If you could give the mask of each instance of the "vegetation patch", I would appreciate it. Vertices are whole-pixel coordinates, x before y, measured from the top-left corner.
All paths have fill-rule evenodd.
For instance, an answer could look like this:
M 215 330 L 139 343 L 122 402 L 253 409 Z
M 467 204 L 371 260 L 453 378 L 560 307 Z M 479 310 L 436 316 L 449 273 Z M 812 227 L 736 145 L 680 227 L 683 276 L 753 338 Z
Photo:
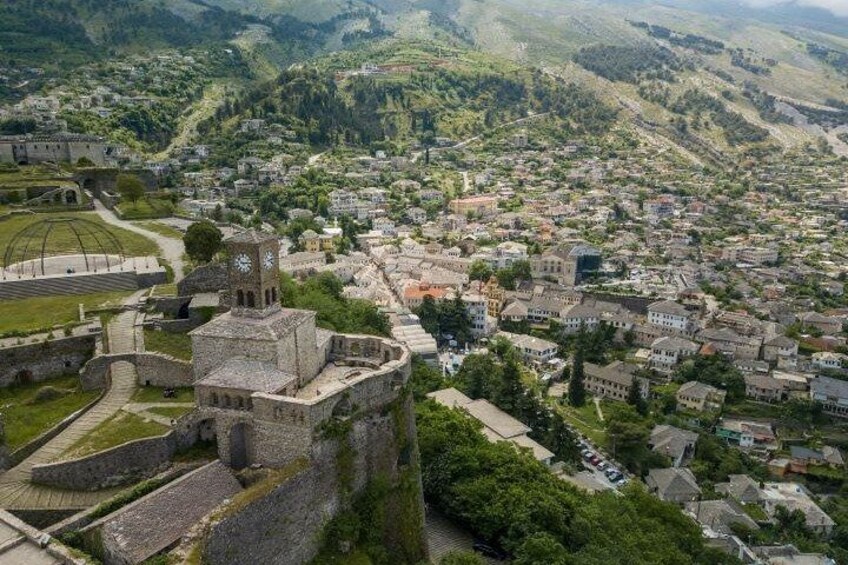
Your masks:
M 192 359 L 191 337 L 184 333 L 175 333 L 163 331 L 159 331 L 145 328 L 144 332 L 145 346 L 146 350 L 152 352 L 157 352 L 169 355 L 175 358 L 188 361 Z
M 131 413 L 120 411 L 103 422 L 77 441 L 61 456 L 62 460 L 75 459 L 103 451 L 131 441 L 152 437 L 161 436 L 170 429 L 156 422 L 146 420 L 141 417 Z
M 0 388 L 0 412 L 2 412 L 5 425 L 5 439 L 10 449 L 14 450 L 21 447 L 56 425 L 70 415 L 86 406 L 98 396 L 98 391 L 85 392 L 81 390 L 78 376 L 66 376 L 41 383 Z
M 4 334 L 21 336 L 42 331 L 47 331 L 57 326 L 79 322 L 79 307 L 81 303 L 86 311 L 97 309 L 105 306 L 118 304 L 132 293 L 126 292 L 110 292 L 98 294 L 37 297 L 11 301 L 0 301 L 0 335 Z

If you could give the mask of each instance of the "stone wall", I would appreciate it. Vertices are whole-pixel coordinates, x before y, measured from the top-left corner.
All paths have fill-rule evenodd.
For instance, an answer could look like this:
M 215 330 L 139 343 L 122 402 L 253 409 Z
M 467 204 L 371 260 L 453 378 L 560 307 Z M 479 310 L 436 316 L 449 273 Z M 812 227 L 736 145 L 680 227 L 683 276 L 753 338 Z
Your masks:
M 225 265 L 218 263 L 213 263 L 196 268 L 187 275 L 181 281 L 177 283 L 178 293 L 179 296 L 189 296 L 201 293 L 212 293 L 227 289 L 229 285 L 227 269 Z
M 36 343 L 27 343 L 0 348 L 0 387 L 7 387 L 13 384 L 24 382 L 41 382 L 64 374 L 78 372 L 95 353 L 101 332 L 77 336 L 61 337 Z M 26 342 L 28 338 L 21 338 L 21 341 Z M 57 333 L 61 335 L 61 329 Z
M 418 562 L 426 559 L 426 544 L 423 533 L 423 507 L 419 477 L 414 419 L 411 403 L 407 400 L 397 408 L 403 415 L 373 413 L 352 422 L 347 437 L 317 440 L 311 451 L 308 466 L 260 496 L 248 489 L 242 496 L 251 501 L 246 504 L 237 496 L 231 509 L 224 508 L 218 520 L 210 526 L 203 544 L 205 561 L 211 564 L 253 563 L 295 565 L 309 562 L 319 551 L 322 541 L 321 531 L 330 520 L 344 510 L 351 499 L 348 492 L 355 496 L 376 479 L 386 480 L 393 489 L 383 502 L 388 523 L 382 538 L 395 562 Z M 352 461 L 340 456 L 341 448 L 353 454 Z M 260 483 L 252 489 L 263 488 Z
M 167 465 L 176 450 L 177 441 L 172 432 L 162 436 L 132 441 L 90 456 L 72 460 L 33 466 L 31 479 L 33 483 L 64 489 L 87 491 L 128 484 L 153 475 Z
M 184 387 L 191 386 L 194 382 L 191 363 L 159 353 L 151 352 L 133 352 L 122 354 L 104 354 L 90 360 L 80 372 L 80 379 L 84 390 L 93 390 L 106 388 L 109 381 L 109 369 L 114 362 L 125 361 L 134 365 L 138 374 L 138 383 L 143 386 L 172 387 Z

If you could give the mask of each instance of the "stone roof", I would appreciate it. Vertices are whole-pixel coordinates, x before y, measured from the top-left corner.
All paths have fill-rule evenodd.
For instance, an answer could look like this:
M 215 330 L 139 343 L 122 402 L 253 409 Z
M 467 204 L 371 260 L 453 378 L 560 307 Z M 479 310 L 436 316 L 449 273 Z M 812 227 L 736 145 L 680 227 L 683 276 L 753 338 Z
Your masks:
M 452 408 L 461 407 L 471 404 L 472 400 L 455 388 L 449 388 L 432 392 L 427 394 L 426 396 L 445 406 Z
M 530 432 L 531 428 L 514 418 L 485 399 L 479 399 L 471 402 L 463 406 L 466 411 L 496 433 L 503 439 L 510 439 Z
M 616 361 L 606 366 L 601 366 L 590 363 L 584 363 L 584 371 L 586 376 L 623 385 L 628 387 L 632 385 L 636 367 L 628 365 L 620 361 Z
M 782 348 L 790 348 L 795 346 L 796 342 L 788 337 L 779 335 L 765 342 L 765 346 L 770 346 Z
M 844 399 L 848 398 L 848 381 L 839 380 L 828 377 L 820 376 L 810 382 L 810 386 L 812 394 Z
M 755 374 L 746 374 L 744 378 L 746 386 L 751 386 L 762 389 L 783 390 L 784 386 L 783 382 L 770 376 Z
M 676 302 L 667 300 L 652 303 L 648 308 L 649 312 L 654 312 L 688 318 L 692 314 L 683 306 Z
M 677 395 L 692 398 L 706 399 L 709 395 L 724 392 L 710 385 L 696 381 L 690 381 L 683 384 L 678 390 Z
M 658 349 L 664 351 L 672 351 L 677 352 L 688 351 L 694 353 L 699 350 L 699 345 L 689 340 L 677 337 L 664 336 L 655 340 L 651 345 L 651 349 Z
M 756 502 L 760 496 L 759 483 L 746 474 L 732 474 L 728 476 L 728 482 L 715 484 L 715 488 L 716 492 L 730 496 L 744 503 Z
M 740 524 L 751 530 L 758 530 L 759 526 L 744 511 L 736 501 L 722 499 L 720 500 L 697 501 L 686 503 L 685 508 L 700 524 L 707 526 L 715 532 L 728 535 L 733 534 L 733 525 Z
M 232 235 L 225 240 L 225 243 L 260 243 L 270 241 L 277 241 L 277 236 L 256 231 L 256 230 L 251 229 Z
M 205 516 L 225 501 L 241 491 L 242 487 L 229 470 L 219 461 L 215 461 L 174 481 L 101 520 L 104 543 L 117 549 L 130 562 L 139 563 L 174 544 Z
M 670 457 L 675 461 L 682 457 L 690 446 L 694 446 L 699 437 L 697 433 L 682 429 L 669 425 L 656 425 L 651 432 L 649 443 L 653 451 Z
M 646 479 L 648 486 L 655 490 L 661 499 L 673 498 L 681 495 L 686 496 L 699 494 L 701 491 L 693 474 L 689 469 L 681 468 L 661 468 L 650 470 Z
M 298 376 L 280 371 L 270 363 L 242 358 L 233 358 L 226 361 L 205 377 L 196 383 L 196 385 L 243 390 L 273 394 L 282 390 L 292 383 L 297 381 Z
M 213 337 L 217 338 L 276 342 L 302 324 L 315 317 L 315 312 L 302 310 L 282 309 L 264 318 L 251 318 L 234 316 L 231 312 L 227 312 L 190 332 L 191 336 Z

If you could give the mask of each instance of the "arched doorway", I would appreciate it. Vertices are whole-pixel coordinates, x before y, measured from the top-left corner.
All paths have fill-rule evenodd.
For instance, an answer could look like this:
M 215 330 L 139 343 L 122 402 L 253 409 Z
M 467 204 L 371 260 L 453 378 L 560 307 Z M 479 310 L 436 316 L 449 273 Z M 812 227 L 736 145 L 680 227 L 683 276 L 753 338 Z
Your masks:
M 229 437 L 230 465 L 233 469 L 238 470 L 245 468 L 250 464 L 251 441 L 252 429 L 247 423 L 238 423 L 231 428 Z

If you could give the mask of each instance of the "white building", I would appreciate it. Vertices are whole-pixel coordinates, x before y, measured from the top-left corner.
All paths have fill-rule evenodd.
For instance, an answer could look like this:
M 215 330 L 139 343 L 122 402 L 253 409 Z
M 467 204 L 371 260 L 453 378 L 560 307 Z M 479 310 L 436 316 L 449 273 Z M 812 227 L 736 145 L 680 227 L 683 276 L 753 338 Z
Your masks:
M 649 325 L 678 334 L 687 335 L 693 334 L 697 327 L 694 314 L 677 302 L 666 300 L 651 304 L 648 308 L 648 321 Z

